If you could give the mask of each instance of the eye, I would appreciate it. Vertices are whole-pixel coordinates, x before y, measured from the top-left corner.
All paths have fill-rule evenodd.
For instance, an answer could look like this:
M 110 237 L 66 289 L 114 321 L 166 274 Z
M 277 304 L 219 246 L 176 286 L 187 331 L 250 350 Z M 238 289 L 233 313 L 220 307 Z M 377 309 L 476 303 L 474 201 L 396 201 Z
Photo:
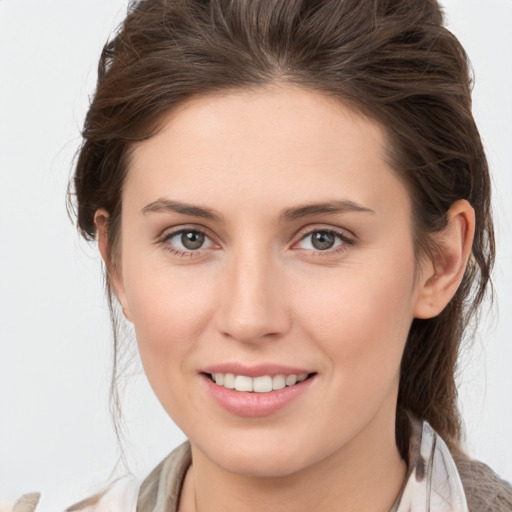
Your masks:
M 180 230 L 169 233 L 161 240 L 161 243 L 165 244 L 168 250 L 181 256 L 193 253 L 203 249 L 213 247 L 213 241 L 203 232 L 196 229 L 180 229 Z
M 347 244 L 351 244 L 352 242 L 348 237 L 341 233 L 333 230 L 322 229 L 318 229 L 305 234 L 297 244 L 302 249 L 317 251 L 328 251 Z

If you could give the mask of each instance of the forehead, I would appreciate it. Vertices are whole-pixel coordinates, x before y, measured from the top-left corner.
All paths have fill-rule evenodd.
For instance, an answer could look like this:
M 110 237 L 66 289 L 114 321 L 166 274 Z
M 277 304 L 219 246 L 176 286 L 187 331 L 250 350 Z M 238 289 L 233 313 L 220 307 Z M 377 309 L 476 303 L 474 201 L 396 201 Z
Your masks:
M 207 202 L 228 197 L 233 205 L 246 208 L 251 200 L 268 205 L 310 201 L 314 199 L 330 200 L 336 193 L 354 201 L 376 205 L 393 189 L 402 196 L 406 191 L 387 162 L 385 133 L 378 124 L 356 113 L 338 100 L 319 93 L 285 85 L 208 95 L 191 99 L 169 113 L 163 121 L 161 130 L 150 139 L 136 145 L 132 151 L 125 189 L 126 199 L 135 200 L 140 206 L 160 196 L 169 196 L 177 200 Z

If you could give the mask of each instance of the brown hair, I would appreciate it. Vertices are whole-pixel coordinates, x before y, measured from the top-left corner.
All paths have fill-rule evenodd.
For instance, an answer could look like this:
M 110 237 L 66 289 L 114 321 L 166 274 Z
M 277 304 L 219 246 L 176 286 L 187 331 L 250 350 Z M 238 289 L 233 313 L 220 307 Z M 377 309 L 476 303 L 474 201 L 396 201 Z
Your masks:
M 476 212 L 476 230 L 471 257 L 461 285 L 446 309 L 435 318 L 413 321 L 402 361 L 397 414 L 397 442 L 402 455 L 407 455 L 407 419 L 404 411 L 410 411 L 429 422 L 453 450 L 458 447 L 462 435 L 455 380 L 456 363 L 464 330 L 479 308 L 489 282 L 494 256 L 494 238 L 490 207 L 490 179 L 481 140 L 471 112 L 471 81 L 467 56 L 455 36 L 443 26 L 443 15 L 436 0 L 144 0 L 134 3 L 115 37 L 105 45 L 100 61 L 97 88 L 85 121 L 74 181 L 79 229 L 86 239 L 95 239 L 94 213 L 102 207 L 110 213 L 108 230 L 112 256 L 120 233 L 121 194 L 132 143 L 151 137 L 158 129 L 160 118 L 176 105 L 196 95 L 281 82 L 328 94 L 380 123 L 388 134 L 390 164 L 408 185 L 414 204 L 414 236 L 419 256 L 429 252 L 430 233 L 444 229 L 447 209 L 458 199 L 468 199 Z M 113 384 L 117 376 L 114 362 Z

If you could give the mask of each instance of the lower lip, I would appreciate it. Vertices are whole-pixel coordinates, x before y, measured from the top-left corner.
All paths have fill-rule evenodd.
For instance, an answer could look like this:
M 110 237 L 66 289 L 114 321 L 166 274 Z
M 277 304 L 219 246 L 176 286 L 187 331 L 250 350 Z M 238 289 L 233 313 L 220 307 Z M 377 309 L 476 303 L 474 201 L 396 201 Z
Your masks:
M 284 407 L 302 395 L 316 379 L 316 375 L 309 378 L 297 384 L 278 390 L 265 393 L 247 392 L 242 392 L 216 385 L 207 375 L 201 374 L 204 380 L 208 391 L 217 403 L 226 410 L 231 413 L 239 416 L 250 417 L 258 417 L 271 415 Z

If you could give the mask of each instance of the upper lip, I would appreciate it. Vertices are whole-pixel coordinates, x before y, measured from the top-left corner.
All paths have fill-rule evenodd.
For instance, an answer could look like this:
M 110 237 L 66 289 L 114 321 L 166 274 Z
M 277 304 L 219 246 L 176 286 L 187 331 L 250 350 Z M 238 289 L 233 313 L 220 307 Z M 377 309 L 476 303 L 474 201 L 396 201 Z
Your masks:
M 250 377 L 284 375 L 296 375 L 314 373 L 311 369 L 300 367 L 295 367 L 271 363 L 265 363 L 248 365 L 246 364 L 235 362 L 229 362 L 227 363 L 213 364 L 202 369 L 201 372 L 210 374 L 219 373 L 231 373 L 237 375 L 241 375 Z

